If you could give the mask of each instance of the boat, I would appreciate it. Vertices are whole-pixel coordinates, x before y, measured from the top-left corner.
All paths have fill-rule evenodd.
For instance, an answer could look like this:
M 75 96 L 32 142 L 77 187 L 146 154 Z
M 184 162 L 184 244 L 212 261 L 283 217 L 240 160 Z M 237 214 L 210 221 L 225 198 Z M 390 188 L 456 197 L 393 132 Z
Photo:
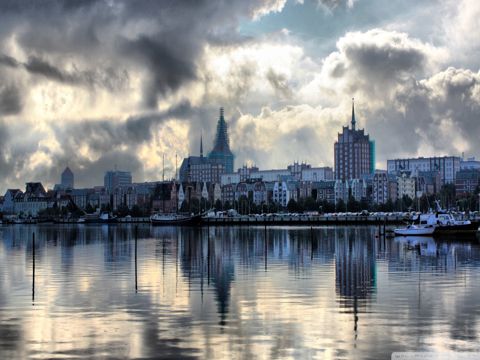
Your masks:
M 196 225 L 200 224 L 201 220 L 201 215 L 194 215 L 172 214 L 168 214 L 158 213 L 154 214 L 150 217 L 150 221 L 152 225 Z
M 435 201 L 436 207 L 436 211 L 425 214 L 421 214 L 419 217 L 419 221 L 420 225 L 435 225 L 435 235 L 463 235 L 475 234 L 478 229 L 478 224 L 474 223 L 469 220 L 459 220 L 454 217 L 451 213 L 441 208 L 441 207 L 438 201 Z
M 422 224 L 418 225 L 412 224 L 404 228 L 400 228 L 394 229 L 394 231 L 395 235 L 406 236 L 429 236 L 433 235 L 436 229 L 436 226 L 431 224 L 422 225 Z
M 79 224 L 84 224 L 86 221 L 86 219 L 82 217 L 78 219 L 77 222 Z
M 110 213 L 106 212 L 102 212 L 98 218 L 98 221 L 101 223 L 116 223 L 118 219 L 117 218 L 116 216 L 112 216 Z

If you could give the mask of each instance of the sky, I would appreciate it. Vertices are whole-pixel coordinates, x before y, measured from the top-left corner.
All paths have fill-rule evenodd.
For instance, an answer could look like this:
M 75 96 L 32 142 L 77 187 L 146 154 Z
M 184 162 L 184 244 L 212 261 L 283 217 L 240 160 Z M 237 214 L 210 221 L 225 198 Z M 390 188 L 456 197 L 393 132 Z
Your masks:
M 457 155 L 480 156 L 477 145 L 480 134 L 480 39 L 477 35 L 480 24 L 480 2 L 476 0 L 389 0 L 132 0 L 0 0 L 0 194 L 8 188 L 23 188 L 26 181 L 40 181 L 50 188 L 59 181 L 62 170 L 68 165 L 75 173 L 75 187 L 102 186 L 104 171 L 115 168 L 131 171 L 135 183 L 162 179 L 162 157 L 165 153 L 165 177 L 172 177 L 184 156 L 198 155 L 202 133 L 205 153 L 212 149 L 219 107 L 224 106 L 236 167 L 255 164 L 262 169 L 283 168 L 294 161 L 305 161 L 315 166 L 333 166 L 333 145 L 341 128 L 349 123 L 353 97 L 357 122 L 376 142 L 377 168 L 386 168 L 386 159 L 410 156 Z

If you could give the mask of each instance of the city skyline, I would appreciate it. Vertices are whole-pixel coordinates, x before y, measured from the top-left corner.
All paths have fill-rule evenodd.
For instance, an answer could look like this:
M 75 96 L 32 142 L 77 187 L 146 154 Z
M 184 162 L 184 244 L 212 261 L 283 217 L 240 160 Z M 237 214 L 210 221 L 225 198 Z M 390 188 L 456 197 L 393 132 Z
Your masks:
M 95 1 L 72 3 L 58 0 L 45 2 L 40 8 L 27 1 L 10 2 L 0 1 L 0 139 L 2 146 L 0 157 L 0 190 L 22 186 L 26 181 L 39 181 L 52 188 L 66 164 L 75 172 L 76 187 L 86 187 L 101 184 L 103 175 L 113 164 L 130 171 L 137 182 L 161 179 L 164 153 L 166 174 L 170 178 L 175 172 L 175 154 L 179 159 L 198 152 L 201 131 L 206 152 L 214 141 L 218 107 L 223 106 L 230 133 L 230 146 L 237 164 L 256 164 L 263 169 L 282 168 L 295 160 L 306 161 L 317 166 L 333 166 L 333 144 L 341 127 L 349 124 L 350 98 L 355 97 L 357 122 L 376 142 L 376 167 L 385 169 L 387 159 L 423 156 L 479 156 L 475 141 L 480 133 L 477 123 L 480 116 L 479 104 L 478 39 L 474 36 L 480 5 L 468 0 L 457 2 L 426 1 L 421 3 L 410 1 L 310 1 L 258 0 L 188 4 L 178 1 L 170 4 L 138 1 L 134 8 L 125 1 Z M 436 22 L 424 21 L 436 13 Z

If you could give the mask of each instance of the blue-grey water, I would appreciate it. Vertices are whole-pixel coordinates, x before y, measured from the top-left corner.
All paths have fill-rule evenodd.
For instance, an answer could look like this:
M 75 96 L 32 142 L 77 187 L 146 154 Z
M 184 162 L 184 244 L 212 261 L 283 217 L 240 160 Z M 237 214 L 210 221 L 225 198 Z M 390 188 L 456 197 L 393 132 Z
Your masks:
M 0 358 L 196 358 L 217 359 L 246 358 L 389 359 L 393 351 L 480 351 L 480 247 L 476 241 L 436 241 L 432 239 L 401 241 L 376 237 L 376 227 L 313 227 L 268 227 L 166 228 L 138 225 L 138 242 L 135 242 L 135 225 L 94 226 L 13 225 L 0 227 Z

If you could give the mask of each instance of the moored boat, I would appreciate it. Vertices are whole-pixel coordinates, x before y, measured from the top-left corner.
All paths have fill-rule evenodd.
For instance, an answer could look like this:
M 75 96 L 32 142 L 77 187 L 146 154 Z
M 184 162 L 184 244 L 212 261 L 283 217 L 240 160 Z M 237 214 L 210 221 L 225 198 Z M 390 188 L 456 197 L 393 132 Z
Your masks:
M 394 229 L 394 231 L 395 235 L 406 236 L 429 236 L 433 235 L 436 229 L 436 226 L 432 225 L 418 225 L 412 224 L 404 228 L 400 228 Z
M 201 215 L 194 215 L 188 216 L 190 215 L 174 214 L 166 214 L 158 213 L 150 216 L 150 221 L 152 225 L 196 225 L 200 224 L 201 220 Z
M 421 225 L 431 225 L 435 226 L 435 235 L 464 235 L 475 234 L 478 229 L 478 224 L 473 223 L 469 220 L 459 220 L 454 217 L 451 213 L 446 211 L 442 209 L 438 201 L 436 201 L 436 212 L 432 213 L 424 214 L 420 215 L 419 221 Z
M 118 220 L 116 216 L 114 216 L 107 212 L 102 212 L 99 217 L 98 220 L 100 223 L 116 223 Z

